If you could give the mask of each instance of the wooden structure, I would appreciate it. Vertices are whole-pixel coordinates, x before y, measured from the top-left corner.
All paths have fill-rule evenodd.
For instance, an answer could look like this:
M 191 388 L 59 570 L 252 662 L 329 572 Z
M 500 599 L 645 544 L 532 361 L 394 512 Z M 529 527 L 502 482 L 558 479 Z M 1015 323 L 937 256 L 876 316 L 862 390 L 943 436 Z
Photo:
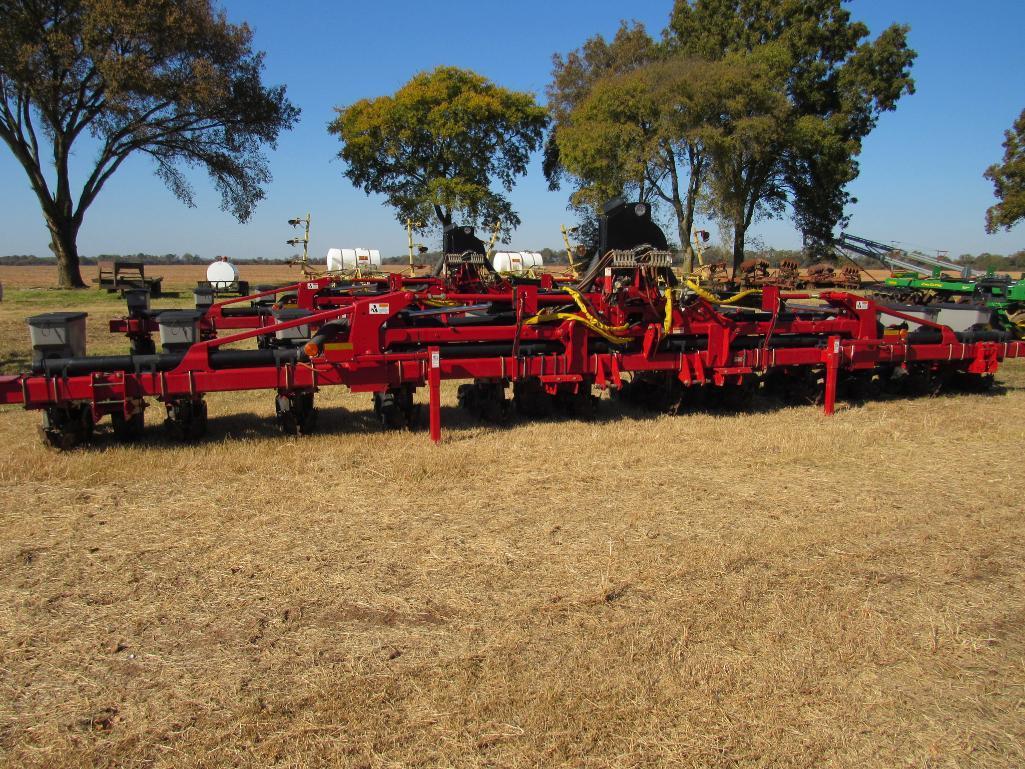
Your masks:
M 162 277 L 145 277 L 145 264 L 141 261 L 116 260 L 98 262 L 97 286 L 110 292 L 123 292 L 129 289 L 147 289 L 152 296 L 160 296 L 162 288 Z

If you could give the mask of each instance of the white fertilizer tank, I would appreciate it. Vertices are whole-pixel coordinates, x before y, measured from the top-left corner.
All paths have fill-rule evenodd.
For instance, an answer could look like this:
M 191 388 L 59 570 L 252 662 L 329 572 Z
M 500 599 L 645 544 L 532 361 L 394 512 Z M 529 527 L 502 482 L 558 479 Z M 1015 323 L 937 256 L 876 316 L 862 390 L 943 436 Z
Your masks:
M 380 268 L 382 264 L 380 251 L 376 249 L 353 248 L 330 248 L 327 253 L 327 270 L 331 272 L 344 270 L 363 269 L 371 270 Z
M 226 260 L 218 260 L 211 263 L 208 267 L 206 272 L 207 280 L 215 290 L 224 290 L 229 288 L 232 283 L 239 280 L 239 272 L 235 265 Z
M 496 252 L 493 256 L 493 265 L 496 271 L 518 273 L 543 267 L 543 259 L 542 254 L 535 252 L 525 252 Z

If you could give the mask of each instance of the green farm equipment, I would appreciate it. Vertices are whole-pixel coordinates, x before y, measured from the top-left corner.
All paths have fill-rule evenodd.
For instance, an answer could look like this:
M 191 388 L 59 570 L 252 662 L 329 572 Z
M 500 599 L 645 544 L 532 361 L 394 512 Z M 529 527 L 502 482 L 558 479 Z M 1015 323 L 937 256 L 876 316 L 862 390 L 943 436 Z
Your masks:
M 836 242 L 837 247 L 847 255 L 851 254 L 873 258 L 892 270 L 891 276 L 873 288 L 877 299 L 910 305 L 973 305 L 989 311 L 989 326 L 1014 331 L 1019 338 L 1025 338 L 1025 279 L 1016 280 L 1009 276 L 976 270 L 918 252 L 909 252 L 883 243 L 844 233 Z

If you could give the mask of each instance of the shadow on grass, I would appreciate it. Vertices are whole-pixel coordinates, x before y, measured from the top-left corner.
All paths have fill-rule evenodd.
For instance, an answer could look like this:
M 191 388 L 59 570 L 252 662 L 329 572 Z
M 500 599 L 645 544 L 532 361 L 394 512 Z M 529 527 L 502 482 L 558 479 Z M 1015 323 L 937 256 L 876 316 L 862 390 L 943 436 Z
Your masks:
M 950 400 L 968 397 L 973 398 L 987 398 L 1002 397 L 1011 393 L 1025 391 L 1025 387 L 997 382 L 987 389 L 945 389 L 936 394 L 902 393 L 887 393 L 878 398 L 866 401 L 858 401 L 855 405 L 863 405 L 870 402 L 905 402 L 927 400 Z
M 283 433 L 279 427 L 276 417 L 248 412 L 242 412 L 228 415 L 209 418 L 206 440 L 251 440 L 282 437 Z M 382 429 L 374 418 L 372 412 L 353 412 L 339 406 L 334 407 L 318 407 L 315 434 L 330 435 L 360 434 L 370 432 L 381 432 Z
M 624 422 L 650 422 L 665 416 L 666 412 L 621 400 L 599 399 L 594 405 L 593 413 L 586 415 L 556 411 L 549 416 L 533 417 L 518 414 L 510 402 L 509 417 L 501 421 L 481 421 L 462 408 L 451 405 L 441 406 L 442 435 L 456 441 L 470 438 L 481 430 L 509 430 L 525 424 L 551 424 L 573 422 L 602 425 Z M 209 418 L 205 437 L 190 445 L 200 445 L 204 443 L 252 441 L 284 437 L 274 416 L 245 411 Z M 674 414 L 682 419 L 692 415 L 736 416 L 747 414 L 768 414 L 791 408 L 810 407 L 821 410 L 821 403 L 798 402 L 760 391 L 741 403 L 719 402 L 689 404 Z M 340 406 L 319 407 L 314 435 L 344 435 L 386 433 L 391 431 L 382 426 L 371 408 L 352 411 Z M 855 411 L 872 402 L 894 402 L 924 400 L 931 398 L 998 397 L 1025 389 L 1020 386 L 997 383 L 989 389 L 976 391 L 963 390 L 943 392 L 936 396 L 912 394 L 887 394 L 871 400 L 837 400 L 837 407 Z M 185 445 L 163 428 L 163 409 L 155 402 L 148 410 L 147 426 L 141 438 L 127 445 L 166 447 Z M 115 436 L 108 420 L 103 420 L 95 429 L 92 440 L 75 450 L 98 451 L 125 444 Z M 412 424 L 402 431 L 427 437 L 430 425 L 427 404 L 419 404 Z M 0 359 L 0 366 L 18 363 L 16 355 Z
M 206 435 L 198 443 L 207 442 L 255 440 L 284 437 L 275 416 L 248 412 L 237 412 L 229 415 L 209 417 Z M 318 407 L 314 435 L 340 435 L 384 432 L 371 411 L 351 412 L 342 407 Z M 143 441 L 147 443 L 170 445 L 180 444 L 163 427 L 155 415 L 149 422 Z
M 517 413 L 511 403 L 508 418 L 501 421 L 486 421 L 478 420 L 465 410 L 455 406 L 442 406 L 441 415 L 443 433 L 468 433 L 482 429 L 507 430 L 526 424 L 555 424 L 571 422 L 604 425 L 625 422 L 653 422 L 669 413 L 622 400 L 601 399 L 594 406 L 593 414 L 583 415 L 567 410 L 554 409 L 551 414 L 544 416 L 528 416 Z M 761 396 L 755 396 L 743 406 L 721 403 L 697 405 L 692 404 L 680 409 L 673 415 L 683 418 L 693 415 L 713 415 L 728 416 L 742 414 L 768 413 L 793 407 L 794 403 L 785 403 Z M 427 415 L 425 407 L 420 420 L 422 428 L 427 429 Z

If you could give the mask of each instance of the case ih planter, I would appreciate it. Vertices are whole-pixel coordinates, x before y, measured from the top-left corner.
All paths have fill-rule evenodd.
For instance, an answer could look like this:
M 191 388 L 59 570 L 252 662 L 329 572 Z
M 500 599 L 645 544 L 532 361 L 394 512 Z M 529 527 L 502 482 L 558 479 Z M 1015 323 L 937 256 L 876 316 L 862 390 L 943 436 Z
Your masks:
M 493 269 L 472 229 L 450 226 L 445 233 L 445 254 L 432 276 L 324 277 L 212 304 L 196 316 L 138 309 L 111 323 L 111 330 L 128 336 L 134 354 L 89 358 L 78 348 L 54 357 L 54 348 L 38 349 L 32 372 L 0 378 L 0 401 L 44 411 L 43 435 L 50 443 L 65 449 L 88 437 L 94 423 L 110 414 L 119 437 L 138 436 L 147 399 L 163 402 L 169 427 L 184 440 L 198 438 L 206 428 L 206 394 L 239 390 L 271 390 L 281 428 L 288 433 L 307 433 L 315 423 L 314 397 L 319 389 L 335 385 L 373 394 L 375 413 L 386 427 L 406 427 L 414 418 L 416 389 L 428 388 L 430 435 L 440 439 L 440 381 L 460 379 L 459 403 L 481 418 L 498 418 L 512 405 L 523 414 L 542 414 L 561 409 L 584 415 L 592 408 L 592 388 L 609 389 L 626 398 L 669 410 L 711 401 L 738 405 L 758 387 L 771 387 L 799 401 L 820 401 L 831 414 L 840 390 L 848 397 L 868 397 L 881 391 L 934 392 L 943 387 L 987 388 L 1002 359 L 1025 356 L 1025 345 L 1003 331 L 974 327 L 958 332 L 929 318 L 878 305 L 872 299 L 846 292 L 788 293 L 773 285 L 727 297 L 712 294 L 674 275 L 665 236 L 652 221 L 647 205 L 613 201 L 602 216 L 599 246 L 582 278 L 574 283 L 503 276 Z M 236 349 L 235 342 L 254 342 L 254 349 Z M 160 336 L 164 352 L 156 352 L 155 334 Z

